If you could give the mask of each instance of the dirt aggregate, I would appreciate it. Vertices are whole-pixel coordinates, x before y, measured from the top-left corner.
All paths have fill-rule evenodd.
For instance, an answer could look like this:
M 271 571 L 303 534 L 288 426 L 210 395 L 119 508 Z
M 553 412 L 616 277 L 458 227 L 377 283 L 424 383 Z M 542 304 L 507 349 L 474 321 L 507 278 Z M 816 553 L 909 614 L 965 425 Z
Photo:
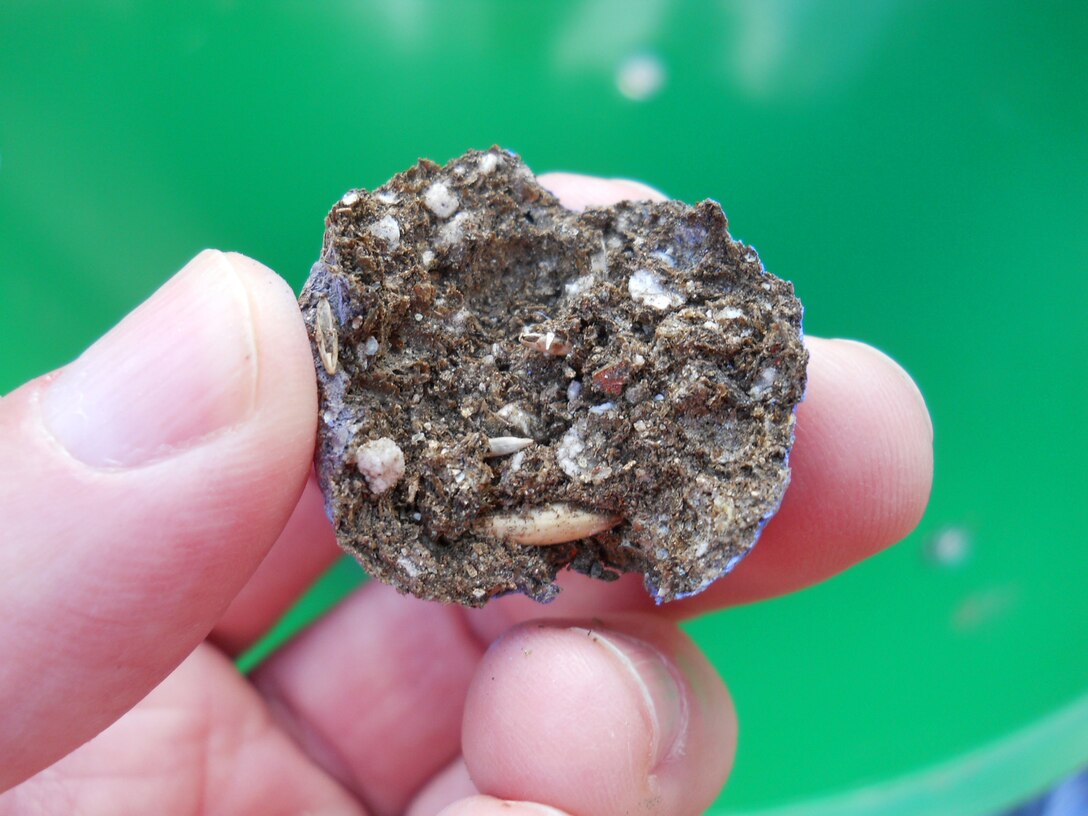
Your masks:
M 317 471 L 339 542 L 374 576 L 418 597 L 478 606 L 497 595 L 517 590 L 544 602 L 556 595 L 555 575 L 565 566 L 604 580 L 638 571 L 659 603 L 697 593 L 730 570 L 749 552 L 787 490 L 796 407 L 804 393 L 807 358 L 801 331 L 802 309 L 791 284 L 766 272 L 753 249 L 732 239 L 719 204 L 631 201 L 577 213 L 563 208 L 514 153 L 494 148 L 469 152 L 442 167 L 425 159 L 373 191 L 351 190 L 330 210 L 323 248 L 299 300 L 313 344 L 320 397 Z

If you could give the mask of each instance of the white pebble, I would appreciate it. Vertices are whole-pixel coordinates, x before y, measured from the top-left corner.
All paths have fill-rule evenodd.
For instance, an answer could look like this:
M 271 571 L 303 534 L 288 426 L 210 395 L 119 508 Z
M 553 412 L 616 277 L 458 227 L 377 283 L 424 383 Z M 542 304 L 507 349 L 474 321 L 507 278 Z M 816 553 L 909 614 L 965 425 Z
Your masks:
M 614 410 L 615 406 L 613 402 L 606 402 L 598 405 L 592 406 L 588 409 L 590 414 L 600 415 Z
M 460 212 L 454 217 L 442 225 L 439 231 L 437 243 L 440 246 L 448 246 L 456 244 L 462 241 L 464 235 L 465 223 L 471 223 L 470 213 L 466 212 Z
M 585 449 L 585 444 L 576 425 L 572 426 L 561 439 L 556 449 L 556 455 L 557 463 L 562 471 L 571 478 L 579 478 L 583 473 L 583 469 L 579 463 L 579 456 Z
M 534 424 L 534 418 L 519 405 L 515 403 L 506 404 L 496 412 L 496 415 L 510 426 L 516 428 L 526 437 L 532 437 L 532 427 Z
M 375 337 L 371 336 L 366 339 L 364 349 L 366 355 L 371 356 L 375 355 L 379 349 L 379 342 Z
M 444 182 L 440 181 L 434 183 L 425 191 L 424 200 L 427 207 L 437 216 L 444 219 L 449 217 L 457 210 L 459 203 L 457 196 L 450 190 Z
M 568 401 L 573 401 L 578 398 L 582 391 L 582 383 L 578 380 L 572 380 L 567 389 L 567 397 Z
M 757 399 L 763 397 L 773 386 L 777 378 L 777 368 L 773 366 L 768 366 L 762 369 L 756 382 L 749 390 L 749 395 Z
M 359 448 L 357 454 L 357 466 L 360 473 L 364 476 L 371 491 L 379 495 L 386 492 L 402 478 L 405 472 L 405 459 L 402 451 L 393 440 L 387 437 L 369 441 Z
M 579 294 L 594 284 L 595 280 L 594 275 L 590 274 L 581 276 L 565 284 L 564 288 L 567 295 L 572 297 Z
M 378 221 L 371 224 L 368 228 L 369 232 L 386 243 L 389 249 L 394 249 L 399 245 L 401 237 L 400 225 L 394 217 L 390 215 L 386 215 Z
M 630 276 L 628 287 L 631 298 L 637 302 L 643 303 L 655 309 L 664 310 L 677 307 L 685 302 L 684 296 L 680 293 L 665 286 L 661 279 L 651 271 L 646 269 L 640 269 Z
M 509 459 L 509 470 L 516 473 L 522 466 L 525 456 L 524 451 L 518 451 Z
M 359 200 L 359 194 L 353 190 L 345 194 L 339 203 L 343 206 L 349 207 Z
M 480 157 L 478 164 L 478 172 L 483 175 L 491 173 L 496 167 L 498 163 L 498 156 L 493 153 L 487 153 Z

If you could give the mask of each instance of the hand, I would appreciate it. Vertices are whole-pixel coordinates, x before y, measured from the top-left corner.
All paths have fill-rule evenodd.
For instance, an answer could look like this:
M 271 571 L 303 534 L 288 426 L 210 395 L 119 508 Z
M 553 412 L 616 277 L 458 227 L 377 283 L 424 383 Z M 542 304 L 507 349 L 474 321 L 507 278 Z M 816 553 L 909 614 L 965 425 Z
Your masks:
M 39 378 L 0 400 L 0 791 L 0 813 L 431 814 L 699 814 L 713 800 L 728 775 L 736 740 L 735 714 L 723 683 L 675 623 L 684 616 L 795 590 L 828 577 L 903 537 L 920 519 L 930 487 L 932 431 L 922 399 L 907 375 L 887 357 L 859 343 L 810 339 L 810 384 L 799 415 L 792 487 L 752 555 L 734 573 L 693 599 L 654 610 L 636 575 L 608 585 L 567 574 L 561 599 L 546 608 L 522 598 L 504 598 L 474 612 L 406 598 L 375 582 L 365 586 L 245 679 L 229 659 L 254 641 L 338 554 L 310 469 L 318 406 L 310 352 L 293 294 L 272 272 L 244 257 L 205 251 L 68 368 Z M 543 179 L 571 208 L 659 194 L 634 183 L 553 174 Z

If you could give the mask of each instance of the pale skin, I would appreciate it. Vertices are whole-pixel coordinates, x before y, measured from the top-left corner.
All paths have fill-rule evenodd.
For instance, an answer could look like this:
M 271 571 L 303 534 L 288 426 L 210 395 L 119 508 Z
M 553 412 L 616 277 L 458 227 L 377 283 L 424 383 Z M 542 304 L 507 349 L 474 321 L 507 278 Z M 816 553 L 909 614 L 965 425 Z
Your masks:
M 676 625 L 683 617 L 794 591 L 831 576 L 904 537 L 917 523 L 928 499 L 932 472 L 932 429 L 920 392 L 895 361 L 861 343 L 810 338 L 810 384 L 799 414 L 792 486 L 754 553 L 733 572 L 697 598 L 655 609 L 634 575 L 610 585 L 567 575 L 560 599 L 546 608 L 522 598 L 503 598 L 476 612 L 408 599 L 377 583 L 366 585 L 247 678 L 229 660 L 256 640 L 339 554 L 311 473 L 317 404 L 312 357 L 292 292 L 273 272 L 243 256 L 204 252 L 71 366 L 28 383 L 0 400 L 0 787 L 0 814 L 355 814 L 429 816 L 564 814 L 701 814 L 727 781 L 738 735 L 734 710 L 723 681 Z M 571 208 L 661 195 L 636 182 L 554 174 L 541 179 Z

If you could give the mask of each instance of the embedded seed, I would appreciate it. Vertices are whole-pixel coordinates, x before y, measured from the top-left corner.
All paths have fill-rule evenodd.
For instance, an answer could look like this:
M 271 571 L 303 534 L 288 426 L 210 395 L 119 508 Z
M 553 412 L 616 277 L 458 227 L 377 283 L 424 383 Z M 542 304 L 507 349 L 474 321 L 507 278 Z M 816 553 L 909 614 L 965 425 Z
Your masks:
M 530 438 L 504 436 L 489 439 L 489 452 L 487 456 L 492 457 L 496 457 L 508 455 L 516 452 L 534 444 L 534 440 Z
M 533 332 L 523 332 L 519 337 L 519 342 L 523 345 L 537 351 L 554 356 L 565 356 L 570 353 L 572 347 L 563 334 L 549 331 L 545 333 Z
M 338 336 L 335 323 L 330 304 L 327 299 L 321 298 L 318 302 L 316 309 L 315 322 L 315 333 L 318 349 L 318 354 L 327 373 L 331 375 L 336 373 L 338 362 Z
M 481 519 L 476 526 L 483 535 L 527 545 L 548 545 L 575 541 L 609 530 L 622 520 L 620 516 L 586 510 L 568 503 L 553 503 L 517 512 L 496 513 Z

